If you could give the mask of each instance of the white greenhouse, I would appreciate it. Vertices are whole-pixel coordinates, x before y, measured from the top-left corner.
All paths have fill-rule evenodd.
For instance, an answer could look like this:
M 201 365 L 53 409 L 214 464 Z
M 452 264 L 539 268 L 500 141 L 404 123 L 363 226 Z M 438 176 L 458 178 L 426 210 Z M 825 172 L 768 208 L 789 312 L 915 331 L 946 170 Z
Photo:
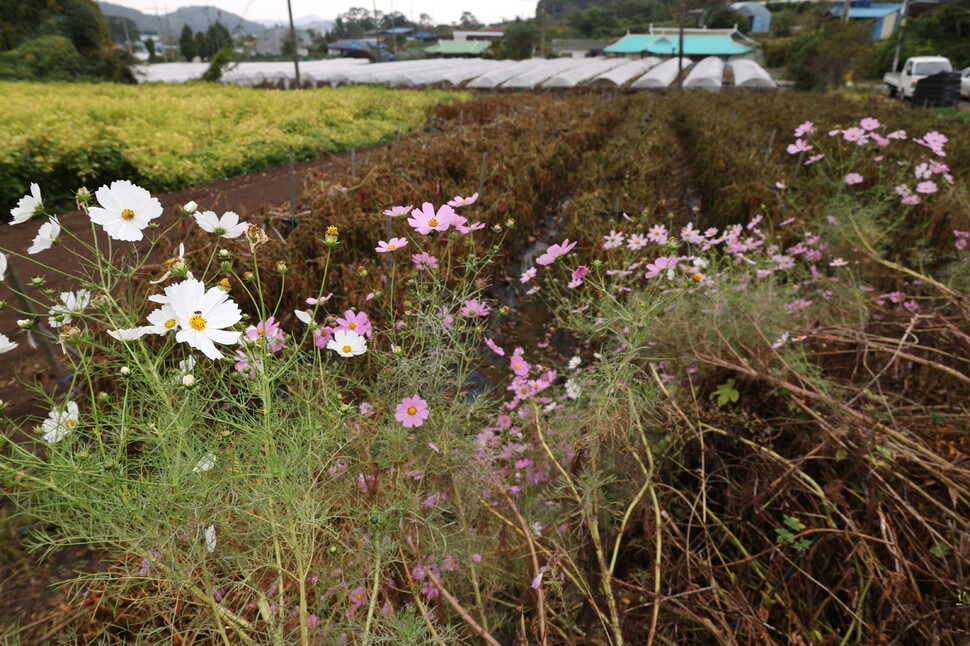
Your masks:
M 691 69 L 683 84 L 684 89 L 703 89 L 711 91 L 717 91 L 721 89 L 723 83 L 724 67 L 724 60 L 715 56 L 709 56 L 694 65 Z
M 669 87 L 671 83 L 675 81 L 678 75 L 679 65 L 677 58 L 671 58 L 650 70 L 643 76 L 632 84 L 630 88 L 639 89 L 657 89 Z
M 772 89 L 777 88 L 777 83 L 762 66 L 753 61 L 742 59 L 738 59 L 729 63 L 734 76 L 734 87 Z

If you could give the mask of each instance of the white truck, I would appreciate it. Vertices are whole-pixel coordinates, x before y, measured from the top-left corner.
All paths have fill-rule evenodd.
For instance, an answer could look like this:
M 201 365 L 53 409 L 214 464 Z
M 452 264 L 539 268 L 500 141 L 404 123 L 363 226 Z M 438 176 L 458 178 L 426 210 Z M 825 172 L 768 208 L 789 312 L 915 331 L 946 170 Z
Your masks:
M 915 91 L 916 83 L 926 77 L 942 72 L 949 72 L 953 71 L 952 63 L 946 57 L 938 56 L 919 56 L 907 59 L 900 73 L 886 73 L 883 80 L 887 87 L 889 96 L 905 99 L 911 99 Z

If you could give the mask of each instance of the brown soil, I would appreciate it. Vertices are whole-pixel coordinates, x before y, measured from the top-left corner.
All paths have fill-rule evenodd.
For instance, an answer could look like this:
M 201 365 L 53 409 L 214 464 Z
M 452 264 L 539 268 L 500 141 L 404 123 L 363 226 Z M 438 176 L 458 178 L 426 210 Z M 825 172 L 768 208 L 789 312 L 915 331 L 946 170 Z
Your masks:
M 56 642 L 66 626 L 80 627 L 91 614 L 82 597 L 77 599 L 69 590 L 51 587 L 53 583 L 70 579 L 78 572 L 91 572 L 110 565 L 117 556 L 78 547 L 58 551 L 42 560 L 23 549 L 28 540 L 21 536 L 23 528 L 3 529 L 8 524 L 18 525 L 15 519 L 5 523 L 10 513 L 9 502 L 0 497 L 0 635 L 15 636 L 14 642 L 23 646 Z M 190 199 L 196 201 L 200 208 L 220 212 L 231 210 L 243 217 L 289 213 L 290 189 L 290 170 L 288 166 L 252 173 L 157 196 L 168 215 Z M 31 348 L 15 321 L 22 317 L 19 303 L 7 284 L 0 284 L 0 297 L 7 305 L 0 314 L 0 331 L 21 345 L 3 356 L 0 368 L 0 400 L 7 403 L 0 421 L 4 433 L 14 433 L 8 420 L 22 420 L 27 416 L 46 416 L 46 409 L 38 406 L 33 394 L 22 385 L 40 383 L 49 394 L 58 389 L 55 373 L 40 351 Z M 38 275 L 45 275 L 46 286 L 59 290 L 77 289 L 66 278 L 41 268 L 32 259 L 71 274 L 78 268 L 68 249 L 76 244 L 71 235 L 91 244 L 93 236 L 89 220 L 80 213 L 60 216 L 63 229 L 61 244 L 26 260 L 10 258 L 25 282 Z M 301 162 L 295 165 L 296 190 L 298 198 L 307 182 L 318 181 L 337 171 L 347 172 L 351 163 L 350 152 Z M 24 254 L 37 232 L 38 220 L 15 226 L 0 225 L 0 247 Z M 358 165 L 385 149 L 385 145 L 356 153 Z M 39 319 L 46 324 L 46 314 Z M 44 314 L 35 306 L 35 313 Z

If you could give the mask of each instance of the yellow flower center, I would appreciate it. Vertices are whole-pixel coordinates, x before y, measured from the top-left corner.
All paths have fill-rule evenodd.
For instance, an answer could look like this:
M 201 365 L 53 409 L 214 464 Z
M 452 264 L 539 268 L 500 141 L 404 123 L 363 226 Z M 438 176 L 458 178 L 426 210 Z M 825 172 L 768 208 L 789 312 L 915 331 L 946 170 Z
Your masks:
M 126 220 L 130 220 L 134 218 L 135 214 L 131 209 L 124 209 L 121 213 L 121 217 Z
M 190 326 L 196 330 L 201 331 L 206 328 L 206 320 L 202 316 L 198 315 L 194 315 L 190 320 Z
M 72 419 L 67 419 L 64 424 L 66 428 L 71 429 L 75 424 L 76 426 L 76 420 Z
M 351 330 L 352 330 L 356 329 L 356 324 L 355 322 L 351 322 L 348 324 L 348 328 Z
M 390 250 L 394 250 L 396 247 L 396 245 L 392 244 L 390 244 L 386 247 Z
M 416 407 L 412 406 L 408 407 L 407 412 L 410 415 L 415 415 L 417 411 Z
M 167 321 L 164 324 L 167 329 L 169 329 L 173 328 L 176 324 L 176 320 L 174 318 Z
M 337 227 L 333 226 L 329 226 L 326 231 L 326 235 L 336 236 L 338 235 L 338 231 Z
M 257 331 L 257 335 L 263 335 L 265 334 L 265 330 L 263 328 L 259 328 Z
M 348 345 L 344 345 L 342 350 L 343 350 L 344 353 L 351 353 L 352 351 L 352 347 Z
M 256 344 L 261 346 L 264 342 L 264 338 L 260 338 L 256 340 Z
M 434 227 L 438 226 L 438 222 L 435 218 L 431 218 L 428 222 L 428 223 L 430 227 Z

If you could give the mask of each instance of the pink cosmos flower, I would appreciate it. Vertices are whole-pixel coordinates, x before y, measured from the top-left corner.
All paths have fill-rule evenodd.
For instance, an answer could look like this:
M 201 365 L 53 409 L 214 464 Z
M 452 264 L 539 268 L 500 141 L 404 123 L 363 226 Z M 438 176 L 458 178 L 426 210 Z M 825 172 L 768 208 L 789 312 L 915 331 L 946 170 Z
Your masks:
M 916 192 L 926 194 L 932 194 L 938 192 L 938 187 L 936 183 L 932 181 L 924 181 L 917 184 L 916 188 Z
M 604 236 L 604 240 L 603 249 L 609 249 L 616 248 L 622 245 L 624 240 L 624 235 L 620 232 L 613 230 L 611 230 L 608 235 Z
M 966 238 L 961 238 L 955 239 L 955 247 L 959 250 L 964 250 L 967 246 L 968 242 Z
M 455 213 L 452 207 L 445 205 L 441 206 L 436 213 L 431 203 L 425 202 L 422 206 L 422 210 L 414 209 L 411 213 L 412 217 L 408 219 L 408 224 L 410 225 L 423 235 L 427 235 L 434 231 L 442 232 L 447 230 L 454 220 Z
M 452 200 L 448 202 L 448 206 L 455 207 L 455 208 L 459 207 L 473 204 L 477 200 L 479 196 L 478 191 L 471 196 L 467 197 L 455 196 Z
M 912 194 L 904 197 L 901 201 L 903 204 L 910 205 L 916 205 L 921 202 L 921 198 L 918 195 Z
M 285 337 L 279 327 L 279 323 L 271 316 L 264 321 L 260 321 L 255 325 L 249 327 L 245 332 L 244 339 L 259 346 L 265 346 L 274 354 L 278 352 L 285 347 Z
M 668 239 L 668 233 L 666 227 L 662 224 L 656 224 L 649 228 L 647 235 L 647 239 L 659 244 L 665 244 Z
M 521 354 L 515 353 L 510 360 L 510 366 L 514 374 L 521 377 L 527 377 L 531 367 L 529 363 L 524 360 Z
M 429 415 L 426 401 L 416 395 L 410 398 L 403 398 L 401 402 L 396 408 L 395 418 L 407 428 L 422 426 Z
M 581 279 L 573 279 L 567 284 L 567 288 L 572 289 L 578 287 L 584 283 Z
M 627 248 L 631 250 L 638 250 L 645 247 L 648 241 L 647 237 L 640 234 L 631 234 L 627 241 Z
M 327 326 L 317 328 L 313 332 L 313 341 L 315 346 L 321 349 L 325 349 L 333 337 L 334 328 Z
M 348 330 L 369 338 L 372 336 L 372 331 L 371 324 L 367 315 L 365 312 L 359 312 L 355 314 L 352 310 L 346 310 L 343 317 L 336 320 L 337 326 L 334 330 Z
M 536 263 L 543 266 L 551 264 L 555 259 L 568 253 L 576 246 L 577 242 L 569 243 L 568 237 L 560 244 L 555 244 L 551 246 L 541 255 L 537 258 Z
M 910 188 L 906 184 L 902 184 L 896 186 L 894 190 L 898 196 L 903 197 L 910 195 L 912 192 Z
M 423 271 L 438 268 L 438 261 L 436 257 L 426 253 L 420 253 L 418 254 L 413 254 L 411 259 L 418 271 Z
M 852 142 L 857 142 L 864 141 L 867 136 L 866 133 L 863 129 L 856 127 L 852 127 L 842 132 L 845 141 Z
M 413 206 L 411 204 L 406 206 L 396 206 L 391 208 L 384 211 L 383 210 L 383 214 L 390 217 L 396 217 L 402 215 L 408 214 L 412 210 Z
M 531 267 L 521 274 L 519 279 L 521 283 L 526 283 L 528 282 L 537 275 L 537 270 L 535 267 Z
M 868 131 L 872 131 L 877 129 L 882 125 L 877 119 L 869 117 L 860 120 L 860 125 L 864 130 Z
M 849 173 L 844 178 L 847 185 L 852 185 L 861 183 L 865 180 L 862 175 L 857 173 Z
M 362 416 L 368 416 L 375 412 L 375 408 L 370 403 L 366 402 L 362 402 L 359 406 L 359 411 Z
M 467 317 L 483 316 L 487 316 L 490 311 L 489 305 L 480 302 L 476 299 L 468 299 L 463 305 L 460 311 L 460 315 Z
M 888 134 L 886 138 L 891 139 L 905 140 L 907 137 L 907 133 L 903 130 L 897 130 Z
M 794 137 L 797 139 L 809 134 L 813 133 L 815 129 L 812 121 L 805 121 L 797 127 L 794 133 Z
M 446 306 L 442 306 L 440 311 L 442 318 L 442 324 L 445 329 L 451 331 L 453 330 L 454 316 L 450 314 L 448 309 Z
M 486 337 L 485 340 L 486 345 L 493 351 L 500 356 L 505 356 L 505 351 L 499 346 L 490 338 Z
M 796 142 L 793 144 L 789 144 L 786 150 L 790 154 L 794 155 L 804 151 L 804 152 L 811 151 L 814 147 L 802 139 L 796 139 Z
M 844 266 L 849 264 L 848 262 L 841 258 L 837 258 L 835 259 L 829 263 L 830 266 L 835 267 L 839 267 Z
M 408 242 L 405 238 L 392 238 L 388 241 L 379 241 L 375 251 L 382 253 L 386 253 L 402 247 L 406 246 Z
M 235 354 L 236 362 L 234 368 L 238 372 L 245 378 L 256 378 L 257 370 L 261 370 L 262 366 L 261 362 L 257 359 L 249 357 L 242 349 L 236 349 Z
M 572 274 L 571 276 L 573 280 L 581 280 L 588 275 L 589 271 L 588 266 L 580 265 Z
M 775 186 L 780 190 L 784 190 L 787 188 L 787 184 L 783 181 L 779 180 L 780 181 L 776 181 Z
M 814 155 L 809 157 L 809 158 L 805 163 L 805 165 L 809 165 L 814 163 L 824 158 L 826 154 L 817 154 L 819 155 Z
M 649 279 L 662 275 L 666 275 L 677 266 L 679 259 L 676 255 L 659 257 L 654 262 L 647 265 L 647 271 L 644 275 L 644 278 Z

